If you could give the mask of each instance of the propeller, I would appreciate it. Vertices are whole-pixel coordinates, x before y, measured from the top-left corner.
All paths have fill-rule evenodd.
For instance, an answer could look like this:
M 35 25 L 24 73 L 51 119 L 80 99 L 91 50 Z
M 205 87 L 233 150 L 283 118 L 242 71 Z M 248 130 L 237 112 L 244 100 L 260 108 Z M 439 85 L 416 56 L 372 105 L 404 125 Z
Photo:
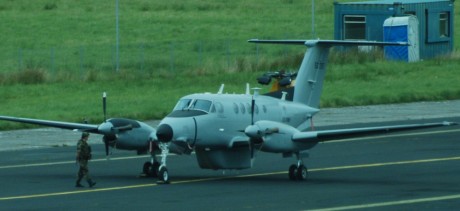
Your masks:
M 262 138 L 267 135 L 269 135 L 275 133 L 279 133 L 279 128 L 275 127 L 268 128 L 262 129 L 261 128 L 259 125 L 255 124 L 256 125 L 251 125 L 246 128 L 244 132 L 249 137 L 256 140 L 261 140 L 262 142 Z
M 107 101 L 106 103 L 107 97 L 107 93 L 105 92 L 103 92 L 102 101 L 103 111 L 104 119 L 104 123 L 102 124 L 101 125 L 99 130 L 104 129 L 106 130 L 107 128 L 105 127 L 109 126 L 110 128 L 110 125 L 107 125 Z M 110 141 L 107 136 L 106 138 L 104 135 L 103 141 L 105 146 L 106 157 L 109 158 L 109 144 Z M 114 126 L 112 125 L 111 125 L 112 127 Z
M 255 101 L 254 96 L 252 96 L 251 105 L 251 125 L 254 125 L 254 115 L 255 105 Z
M 253 96 L 252 94 L 251 105 L 251 123 L 244 131 L 247 136 L 251 138 L 251 144 L 258 144 L 263 143 L 263 141 L 262 136 L 256 135 L 258 133 L 259 129 L 260 128 L 256 125 L 255 124 L 254 120 L 255 110 L 255 96 L 257 96 L 260 89 L 261 88 L 253 88 L 254 92 Z
M 116 134 L 120 132 L 133 129 L 133 125 L 131 124 L 125 124 L 121 125 L 118 123 L 114 122 L 114 119 L 108 121 L 107 118 L 107 93 L 103 91 L 102 99 L 103 113 L 104 117 L 104 121 L 98 128 L 99 132 L 103 133 L 104 134 L 103 141 L 105 146 L 105 150 L 107 158 L 109 158 L 110 153 L 111 154 L 110 150 L 110 146 L 117 137 Z

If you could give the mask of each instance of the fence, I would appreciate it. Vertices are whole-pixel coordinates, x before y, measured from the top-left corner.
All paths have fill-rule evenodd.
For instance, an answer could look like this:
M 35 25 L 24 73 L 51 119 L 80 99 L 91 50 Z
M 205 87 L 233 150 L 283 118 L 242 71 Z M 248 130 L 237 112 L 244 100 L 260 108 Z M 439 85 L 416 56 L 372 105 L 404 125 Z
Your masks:
M 261 45 L 248 43 L 244 40 L 216 40 L 210 41 L 168 42 L 162 42 L 142 43 L 130 45 L 119 45 L 119 69 L 124 71 L 155 72 L 167 71 L 172 72 L 178 72 L 187 70 L 206 69 L 235 70 L 248 69 L 252 70 L 269 68 L 288 68 L 292 66 L 298 66 L 288 57 L 295 53 L 304 52 L 304 48 L 296 46 L 276 45 Z M 65 71 L 77 74 L 83 74 L 88 71 L 97 71 L 112 72 L 116 71 L 117 64 L 116 49 L 115 45 L 94 45 L 90 46 L 68 47 L 54 47 L 42 49 L 34 49 L 18 48 L 17 50 L 3 51 L 0 54 L 1 67 L 0 72 L 8 72 L 35 69 L 48 71 L 50 75 L 61 71 Z M 272 62 L 281 58 L 286 58 L 286 62 Z

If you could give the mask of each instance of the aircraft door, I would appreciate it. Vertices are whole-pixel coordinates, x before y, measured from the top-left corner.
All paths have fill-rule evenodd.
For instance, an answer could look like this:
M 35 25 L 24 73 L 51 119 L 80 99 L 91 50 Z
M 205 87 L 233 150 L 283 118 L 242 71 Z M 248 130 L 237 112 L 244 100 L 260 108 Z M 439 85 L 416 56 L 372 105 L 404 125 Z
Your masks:
M 190 145 L 192 149 L 195 145 L 197 140 L 198 130 L 197 121 L 195 117 L 193 117 L 194 127 L 194 137 L 189 144 L 189 147 Z

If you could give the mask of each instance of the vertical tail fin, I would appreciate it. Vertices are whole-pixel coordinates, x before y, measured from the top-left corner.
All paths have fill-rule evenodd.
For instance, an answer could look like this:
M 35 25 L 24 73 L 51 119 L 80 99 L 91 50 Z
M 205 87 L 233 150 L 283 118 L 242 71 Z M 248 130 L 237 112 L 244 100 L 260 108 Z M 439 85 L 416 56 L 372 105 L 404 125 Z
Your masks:
M 326 67 L 330 46 L 316 45 L 307 50 L 304 57 L 298 72 L 296 83 L 294 87 L 294 92 L 293 101 L 304 104 L 314 108 L 318 108 L 322 91 L 323 83 L 326 71 Z
M 366 46 L 373 45 L 377 46 L 394 45 L 409 45 L 404 42 L 384 42 L 362 41 L 325 40 L 261 40 L 253 39 L 248 42 L 258 43 L 275 44 L 285 44 L 304 45 L 308 47 L 298 72 L 294 89 L 293 101 L 307 105 L 314 108 L 319 108 L 323 84 L 326 72 L 326 66 L 328 61 L 329 49 L 334 46 Z

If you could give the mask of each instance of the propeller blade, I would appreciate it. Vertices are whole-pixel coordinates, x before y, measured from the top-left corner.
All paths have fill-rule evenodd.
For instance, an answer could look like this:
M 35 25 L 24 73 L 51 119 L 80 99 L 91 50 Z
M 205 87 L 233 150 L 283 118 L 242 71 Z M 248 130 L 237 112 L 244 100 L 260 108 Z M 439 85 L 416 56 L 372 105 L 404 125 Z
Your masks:
M 103 108 L 104 122 L 107 120 L 106 111 L 106 100 L 107 96 L 106 92 L 103 92 L 103 100 L 102 98 L 103 102 Z
M 255 104 L 254 96 L 252 96 L 251 105 L 251 125 L 254 125 L 254 118 Z
M 110 141 L 109 137 L 105 136 L 104 135 L 103 139 L 105 150 L 106 158 L 109 159 L 110 157 L 111 152 L 110 151 L 109 146 L 110 148 Z
M 109 146 L 108 142 L 105 142 L 105 147 L 106 157 L 110 156 L 109 155 Z

